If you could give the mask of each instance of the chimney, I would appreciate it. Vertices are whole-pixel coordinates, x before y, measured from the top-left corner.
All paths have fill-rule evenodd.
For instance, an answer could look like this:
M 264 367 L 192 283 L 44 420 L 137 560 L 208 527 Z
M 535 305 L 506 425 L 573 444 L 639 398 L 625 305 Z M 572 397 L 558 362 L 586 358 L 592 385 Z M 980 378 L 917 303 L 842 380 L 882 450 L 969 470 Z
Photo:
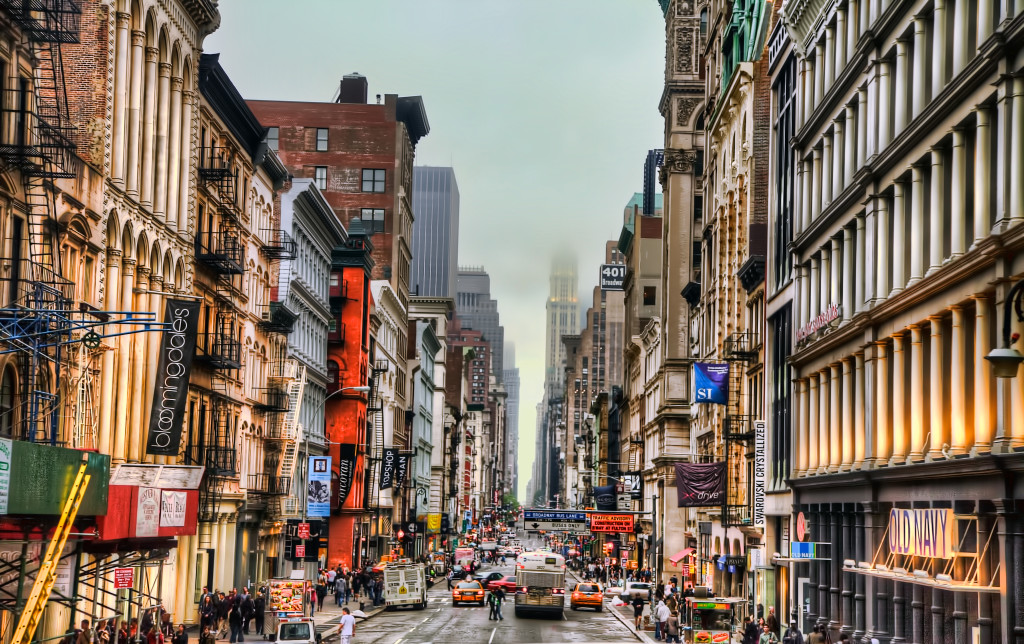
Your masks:
M 368 95 L 368 82 L 365 76 L 358 73 L 355 73 L 344 76 L 340 84 L 338 103 L 366 104 Z

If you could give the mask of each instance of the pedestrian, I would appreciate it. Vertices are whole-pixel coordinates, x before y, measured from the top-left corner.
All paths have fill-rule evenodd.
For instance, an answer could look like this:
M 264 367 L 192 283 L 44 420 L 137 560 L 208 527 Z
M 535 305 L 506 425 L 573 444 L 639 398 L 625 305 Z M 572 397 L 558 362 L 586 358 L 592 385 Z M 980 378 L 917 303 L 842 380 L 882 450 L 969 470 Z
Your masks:
M 494 600 L 494 611 L 498 620 L 503 622 L 502 607 L 503 601 L 505 597 L 505 590 L 499 586 L 492 592 L 492 597 Z
M 178 630 L 174 634 L 171 640 L 171 644 L 188 644 L 188 635 L 185 629 L 185 624 L 179 624 Z
M 359 592 L 362 586 L 361 581 L 360 575 L 353 573 L 350 586 L 351 588 L 354 601 L 359 601 Z
M 240 608 L 241 608 L 242 622 L 242 631 L 245 635 L 249 634 L 250 623 L 255 613 L 255 603 L 247 588 L 243 593 L 243 599 Z
M 796 620 L 791 620 L 789 626 L 783 636 L 782 640 L 783 644 L 804 644 L 804 638 L 802 633 L 797 626 Z
M 382 577 L 378 577 L 375 582 L 374 586 L 375 594 L 375 606 L 383 604 L 383 593 L 384 585 Z
M 341 606 L 346 599 L 347 583 L 346 578 L 340 574 L 336 574 L 334 585 L 334 590 L 336 605 Z
M 825 634 L 823 625 L 815 625 L 812 630 L 807 639 L 809 644 L 827 644 L 827 640 Z
M 146 632 L 145 639 L 146 644 L 164 644 L 164 640 L 162 632 L 155 626 L 151 626 Z
M 218 593 L 217 616 L 217 620 L 218 624 L 217 633 L 218 638 L 225 638 L 228 634 L 228 615 L 231 605 L 229 598 L 222 592 Z
M 767 622 L 765 622 L 762 628 L 762 632 L 759 639 L 759 644 L 778 644 L 778 639 L 774 632 L 770 628 Z
M 451 591 L 452 589 L 452 584 L 455 573 L 453 569 L 448 571 L 446 577 L 448 590 Z
M 315 590 L 316 593 L 318 610 L 323 612 L 323 605 L 327 592 L 327 579 L 325 576 L 321 575 L 318 580 Z
M 768 614 L 765 621 L 771 631 L 778 637 L 780 626 L 778 619 L 775 614 L 774 606 L 769 606 L 768 610 Z
M 154 614 L 155 609 L 151 608 L 145 610 L 143 614 L 140 626 L 143 636 L 148 636 L 149 631 L 154 625 Z
M 203 627 L 202 633 L 199 644 L 216 644 L 216 637 L 210 626 Z
M 304 591 L 304 601 L 308 604 L 310 611 L 310 618 L 315 614 L 317 603 L 317 597 L 316 590 L 312 584 L 313 583 L 307 581 L 305 590 Z
M 264 627 L 266 604 L 266 599 L 262 591 L 257 591 L 257 595 L 254 601 L 254 611 L 255 627 L 258 635 L 264 635 Z
M 75 642 L 77 644 L 92 644 L 94 633 L 90 627 L 90 623 L 88 619 L 83 619 L 81 622 L 81 628 L 76 637 Z
M 342 608 L 343 615 L 340 620 L 340 644 L 350 644 L 351 640 L 355 633 L 355 618 L 351 615 L 347 606 Z
M 117 638 L 117 644 L 129 644 L 130 637 L 128 627 L 122 619 L 119 623 Z
M 664 632 L 665 623 L 670 615 L 672 613 L 663 600 L 659 600 L 657 606 L 654 617 L 656 621 L 655 630 L 655 639 L 658 640 L 662 639 Z
M 107 627 L 107 620 L 102 620 L 98 622 L 94 631 L 94 638 L 93 640 L 94 644 L 107 644 L 109 641 L 109 633 Z
M 756 623 L 755 625 L 752 615 L 747 615 L 745 619 L 742 640 L 742 644 L 756 644 L 759 638 L 759 634 Z
M 228 618 L 230 630 L 230 643 L 233 644 L 236 642 L 244 642 L 244 637 L 242 631 L 242 615 L 239 606 L 235 605 L 230 608 Z
M 665 642 L 669 643 L 673 642 L 678 643 L 680 642 L 679 633 L 679 624 L 678 613 L 676 610 L 672 610 L 663 627 L 665 635 Z
M 632 603 L 634 614 L 635 628 L 637 631 L 641 630 L 641 626 L 642 622 L 645 603 L 638 595 L 633 597 Z

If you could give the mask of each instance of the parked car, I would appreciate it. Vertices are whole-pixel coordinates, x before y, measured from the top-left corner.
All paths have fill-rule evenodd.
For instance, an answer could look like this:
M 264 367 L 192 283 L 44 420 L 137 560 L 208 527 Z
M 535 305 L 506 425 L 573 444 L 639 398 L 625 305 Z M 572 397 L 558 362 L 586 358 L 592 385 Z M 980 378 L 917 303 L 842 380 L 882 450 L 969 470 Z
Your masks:
M 517 587 L 515 575 L 510 575 L 499 579 L 489 581 L 487 585 L 487 590 L 492 591 L 500 587 L 507 593 L 514 593 Z
M 476 602 L 482 607 L 485 603 L 485 593 L 484 588 L 480 581 L 472 580 L 474 581 L 463 581 L 458 583 L 452 592 L 452 605 L 455 606 L 460 603 L 465 602 Z
M 598 612 L 602 611 L 603 605 L 603 596 L 600 583 L 577 583 L 571 594 L 570 601 L 570 609 L 577 610 L 581 607 L 586 607 L 595 608 Z
M 636 597 L 646 600 L 649 600 L 651 595 L 651 584 L 644 582 L 629 581 L 625 585 L 621 596 L 624 601 L 630 601 Z
M 624 588 L 619 585 L 611 586 L 605 587 L 603 592 L 605 597 L 621 597 L 624 592 Z

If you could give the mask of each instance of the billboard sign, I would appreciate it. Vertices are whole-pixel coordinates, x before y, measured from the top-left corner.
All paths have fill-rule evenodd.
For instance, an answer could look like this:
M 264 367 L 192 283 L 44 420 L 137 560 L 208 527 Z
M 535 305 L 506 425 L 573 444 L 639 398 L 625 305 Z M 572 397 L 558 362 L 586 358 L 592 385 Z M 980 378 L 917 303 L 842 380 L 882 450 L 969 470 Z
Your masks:
M 726 500 L 726 462 L 716 462 L 714 463 L 676 463 L 677 507 L 710 507 L 724 505 Z
M 590 513 L 590 528 L 591 532 L 621 533 L 631 533 L 634 529 L 634 515 L 630 514 L 608 514 Z
M 331 456 L 309 456 L 308 461 L 307 506 L 307 515 L 314 517 L 325 517 L 330 515 L 331 487 Z
M 189 392 L 188 388 L 191 367 L 195 352 L 199 320 L 200 300 L 167 299 L 165 306 L 164 321 L 165 327 L 160 347 L 146 450 L 148 454 L 177 456 L 180 449 L 183 417 Z

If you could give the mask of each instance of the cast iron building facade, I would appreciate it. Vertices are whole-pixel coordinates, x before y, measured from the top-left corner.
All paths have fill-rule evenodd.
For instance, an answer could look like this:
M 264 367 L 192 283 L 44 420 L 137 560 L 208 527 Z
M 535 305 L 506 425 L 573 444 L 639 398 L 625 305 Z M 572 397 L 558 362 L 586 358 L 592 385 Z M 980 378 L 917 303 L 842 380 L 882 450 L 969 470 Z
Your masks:
M 414 166 L 412 205 L 414 216 L 412 240 L 412 251 L 411 286 L 414 292 L 424 296 L 453 297 L 456 287 L 458 260 L 459 215 L 460 197 L 454 170 L 449 167 Z

